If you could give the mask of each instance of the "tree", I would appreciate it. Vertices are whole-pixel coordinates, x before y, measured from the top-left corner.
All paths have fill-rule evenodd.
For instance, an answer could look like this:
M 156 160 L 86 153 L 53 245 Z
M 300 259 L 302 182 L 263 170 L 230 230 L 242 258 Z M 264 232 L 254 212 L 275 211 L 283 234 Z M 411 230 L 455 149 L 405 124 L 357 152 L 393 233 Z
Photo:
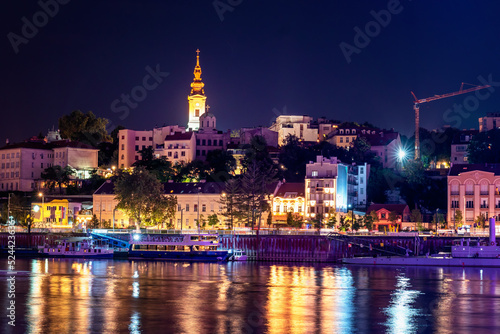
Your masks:
M 371 212 L 366 214 L 363 219 L 363 223 L 364 227 L 370 231 L 371 230 L 373 230 L 373 227 L 374 223 L 379 221 L 379 219 L 377 214 L 375 211 L 371 211 Z
M 396 212 L 392 211 L 388 213 L 388 219 L 392 224 L 393 225 L 395 226 L 399 218 L 399 216 Z
M 355 231 L 357 231 L 361 228 L 363 220 L 362 218 L 357 219 L 355 217 L 352 225 L 352 229 Z
M 371 147 L 371 146 L 366 138 L 367 137 L 359 137 L 350 143 L 350 150 L 353 158 L 355 162 L 359 163 L 363 163 L 367 161 L 365 155 L 370 151 Z
M 30 214 L 31 208 L 30 202 L 27 197 L 24 197 L 17 194 L 13 194 L 10 198 L 10 213 L 14 220 L 19 225 L 28 229 L 28 233 L 30 234 L 33 221 L 33 219 Z
M 298 228 L 302 227 L 303 223 L 303 219 L 302 218 L 299 214 L 295 214 L 291 212 L 288 212 L 287 215 L 287 225 L 290 227 L 294 228 Z
M 337 217 L 336 213 L 331 213 L 329 216 L 329 218 L 326 224 L 328 228 L 335 228 L 335 227 L 337 223 Z
M 299 139 L 295 135 L 289 134 L 285 139 L 283 144 L 280 148 L 279 159 L 280 167 L 280 171 L 283 177 L 289 182 L 299 182 L 304 180 L 306 173 L 306 165 L 308 161 L 314 159 L 313 153 L 304 148 L 300 144 Z
M 463 215 L 461 210 L 457 209 L 455 212 L 454 217 L 454 226 L 455 228 L 459 228 L 462 227 L 463 221 Z
M 437 213 L 433 215 L 432 224 L 432 225 L 436 226 L 436 229 L 441 228 L 445 228 L 446 226 L 446 222 L 444 214 L 438 213 Z
M 208 225 L 212 227 L 218 224 L 219 224 L 219 220 L 217 215 L 215 213 L 213 214 L 208 216 Z
M 467 150 L 468 156 L 470 163 L 500 163 L 500 129 L 493 129 L 486 132 L 481 132 L 473 136 L 473 137 L 469 143 Z
M 475 220 L 476 226 L 481 228 L 484 229 L 485 227 L 485 223 L 486 219 L 484 215 L 482 214 L 481 214 L 477 216 Z
M 116 208 L 125 211 L 136 223 L 138 229 L 142 223 L 153 223 L 159 220 L 158 216 L 169 210 L 168 206 L 172 206 L 171 210 L 175 210 L 174 200 L 165 200 L 163 186 L 154 175 L 149 172 L 143 167 L 137 167 L 131 172 L 121 171 L 118 176 L 114 186 L 116 197 L 118 201 Z
M 223 178 L 226 179 L 230 178 L 230 176 L 236 168 L 236 161 L 232 155 L 226 151 L 218 149 L 207 152 L 207 156 L 206 158 L 207 168 L 210 177 L 211 177 L 217 181 Z
M 47 168 L 41 173 L 41 177 L 45 182 L 48 188 L 52 191 L 57 183 L 59 189 L 59 193 L 62 194 L 62 185 L 68 185 L 70 181 L 70 177 L 75 174 L 75 170 L 71 167 L 69 165 L 63 168 L 58 165 L 52 166 Z
M 146 220 L 146 225 L 158 225 L 158 228 L 166 222 L 167 228 L 173 228 L 174 225 L 172 220 L 174 219 L 176 211 L 177 203 L 177 197 L 173 195 L 169 195 L 167 196 L 161 196 L 158 200 L 153 203 L 149 216 Z
M 79 110 L 75 110 L 68 115 L 65 115 L 59 118 L 59 128 L 62 138 L 70 139 L 74 141 L 78 141 L 96 147 L 102 142 L 111 142 L 112 138 L 107 132 L 106 126 L 110 120 L 103 118 L 98 118 L 90 111 L 86 114 L 85 114 Z
M 350 226 L 349 220 L 347 220 L 345 216 L 340 216 L 339 225 L 339 231 L 347 232 L 349 230 Z
M 87 228 L 90 229 L 94 229 L 99 228 L 99 221 L 95 213 L 92 218 L 87 225 Z
M 324 220 L 323 214 L 319 213 L 312 219 L 313 227 L 317 229 L 317 230 L 319 234 L 320 230 L 323 226 L 323 218 Z
M 411 221 L 416 223 L 416 228 L 420 231 L 423 229 L 422 224 L 422 215 L 419 209 L 413 209 L 410 214 L 410 219 Z
M 229 228 L 233 230 L 235 219 L 241 219 L 243 213 L 240 211 L 238 203 L 240 202 L 239 196 L 241 195 L 240 190 L 240 179 L 232 179 L 225 182 L 224 192 L 222 192 L 219 202 L 222 206 L 222 215 L 225 217 L 229 217 Z

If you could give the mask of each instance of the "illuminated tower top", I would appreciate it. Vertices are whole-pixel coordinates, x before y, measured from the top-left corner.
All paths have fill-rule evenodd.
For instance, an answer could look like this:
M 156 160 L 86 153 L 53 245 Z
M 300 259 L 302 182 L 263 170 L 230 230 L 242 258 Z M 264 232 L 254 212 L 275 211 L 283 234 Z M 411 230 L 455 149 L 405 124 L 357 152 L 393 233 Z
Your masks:
M 197 51 L 197 58 L 196 65 L 194 69 L 194 78 L 192 83 L 191 84 L 191 91 L 190 95 L 204 95 L 204 88 L 203 90 L 204 84 L 201 78 L 202 71 L 199 62 L 199 54 L 200 52 L 198 48 Z

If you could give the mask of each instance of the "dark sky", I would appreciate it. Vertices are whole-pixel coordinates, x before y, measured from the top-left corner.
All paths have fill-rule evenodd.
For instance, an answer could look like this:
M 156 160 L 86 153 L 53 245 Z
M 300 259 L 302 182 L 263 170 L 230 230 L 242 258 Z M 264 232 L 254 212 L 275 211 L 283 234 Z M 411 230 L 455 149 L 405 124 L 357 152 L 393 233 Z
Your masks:
M 421 125 L 430 129 L 448 125 L 464 128 L 478 127 L 477 118 L 487 113 L 500 111 L 500 20 L 500 1 L 402 1 L 398 4 L 393 1 L 258 1 L 251 0 L 189 1 L 72 0 L 58 8 L 53 18 L 40 13 L 42 7 L 35 1 L 3 1 L 0 5 L 0 25 L 2 33 L 0 75 L 0 142 L 22 140 L 57 125 L 58 118 L 75 110 L 92 111 L 99 116 L 108 118 L 113 124 L 141 130 L 164 124 L 187 125 L 187 101 L 197 48 L 201 49 L 201 64 L 207 100 L 221 130 L 246 126 L 269 125 L 277 115 L 284 113 L 362 122 L 367 121 L 384 128 L 393 128 L 410 136 L 414 130 L 411 90 L 420 98 L 457 91 L 461 82 L 481 84 L 479 77 L 494 80 L 492 92 L 485 91 L 481 101 L 474 96 L 465 95 L 421 105 Z M 133 90 L 139 92 L 148 68 L 156 69 L 170 74 L 126 115 L 112 111 L 112 102 Z M 340 47 L 341 42 L 355 46 L 355 26 L 364 32 L 368 24 L 372 37 L 351 54 L 349 64 Z M 374 24 L 373 12 L 387 11 L 388 7 L 392 10 L 388 24 Z M 25 28 L 26 39 L 19 43 L 26 21 L 39 24 L 37 35 Z M 461 114 L 449 109 L 455 104 L 466 104 L 468 109 Z M 213 4 L 231 4 L 228 10 L 219 15 Z M 51 4 L 56 0 L 41 0 Z

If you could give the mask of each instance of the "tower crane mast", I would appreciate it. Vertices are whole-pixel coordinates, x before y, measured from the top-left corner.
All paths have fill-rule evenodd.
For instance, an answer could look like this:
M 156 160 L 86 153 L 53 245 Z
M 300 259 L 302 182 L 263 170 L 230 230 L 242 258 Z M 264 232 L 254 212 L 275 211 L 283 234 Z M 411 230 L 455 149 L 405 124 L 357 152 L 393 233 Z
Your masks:
M 413 108 L 415 112 L 415 152 L 414 159 L 419 161 L 420 157 L 420 152 L 419 129 L 419 112 L 420 104 L 430 102 L 441 99 L 445 98 L 459 95 L 491 87 L 490 85 L 476 86 L 476 85 L 466 84 L 475 87 L 463 89 L 463 85 L 467 83 L 462 83 L 459 91 L 444 94 L 440 95 L 435 95 L 431 97 L 420 99 L 419 100 L 413 92 L 410 92 L 414 98 L 414 104 Z

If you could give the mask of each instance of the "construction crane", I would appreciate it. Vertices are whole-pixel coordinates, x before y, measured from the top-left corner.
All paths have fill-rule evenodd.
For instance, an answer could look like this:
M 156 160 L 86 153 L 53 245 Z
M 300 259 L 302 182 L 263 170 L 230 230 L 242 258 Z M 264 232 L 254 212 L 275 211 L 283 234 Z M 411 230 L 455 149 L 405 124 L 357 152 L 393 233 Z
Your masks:
M 454 92 L 440 95 L 434 95 L 434 96 L 422 99 L 418 99 L 413 92 L 410 93 L 414 96 L 414 100 L 415 120 L 415 154 L 414 159 L 416 160 L 420 159 L 420 153 L 419 130 L 419 112 L 420 104 L 429 102 L 445 98 L 459 95 L 487 88 L 492 86 L 488 85 L 478 86 L 474 85 L 465 83 L 462 82 L 461 86 L 459 91 Z M 464 84 L 472 86 L 471 88 L 463 89 Z

